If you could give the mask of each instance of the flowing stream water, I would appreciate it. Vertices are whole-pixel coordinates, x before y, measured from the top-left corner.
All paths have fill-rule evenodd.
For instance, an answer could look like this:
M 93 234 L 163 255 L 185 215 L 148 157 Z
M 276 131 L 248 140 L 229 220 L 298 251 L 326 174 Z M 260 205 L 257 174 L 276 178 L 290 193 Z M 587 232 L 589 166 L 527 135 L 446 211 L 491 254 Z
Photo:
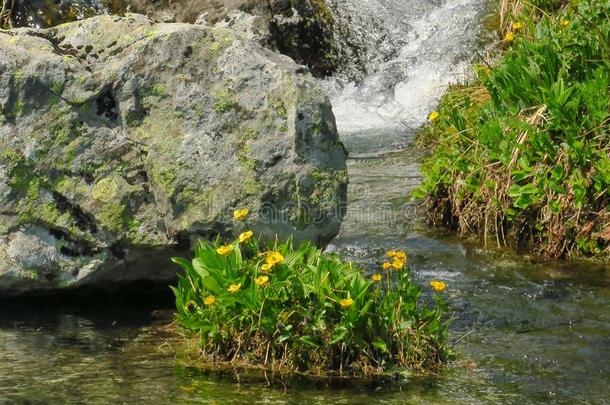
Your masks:
M 85 304 L 77 296 L 73 302 L 0 302 L 0 402 L 17 403 L 323 403 L 519 403 L 610 403 L 610 270 L 603 266 L 556 263 L 534 265 L 523 258 L 485 251 L 451 237 L 432 233 L 419 223 L 415 208 L 409 201 L 409 191 L 420 182 L 417 152 L 408 145 L 449 82 L 459 79 L 480 40 L 481 23 L 489 5 L 484 0 L 333 0 L 340 13 L 379 51 L 377 57 L 370 58 L 369 75 L 357 84 L 336 78 L 322 82 L 331 96 L 342 138 L 350 152 L 349 166 L 350 180 L 348 213 L 339 236 L 329 248 L 371 269 L 388 248 L 407 249 L 415 278 L 423 285 L 433 278 L 443 280 L 449 285 L 446 294 L 456 312 L 451 334 L 460 359 L 438 375 L 412 376 L 405 381 L 315 380 L 288 379 L 232 370 L 202 370 L 175 354 L 179 345 L 165 327 L 171 318 L 172 300 L 168 290 L 150 291 L 143 299 L 134 301 L 133 296 L 103 295 Z

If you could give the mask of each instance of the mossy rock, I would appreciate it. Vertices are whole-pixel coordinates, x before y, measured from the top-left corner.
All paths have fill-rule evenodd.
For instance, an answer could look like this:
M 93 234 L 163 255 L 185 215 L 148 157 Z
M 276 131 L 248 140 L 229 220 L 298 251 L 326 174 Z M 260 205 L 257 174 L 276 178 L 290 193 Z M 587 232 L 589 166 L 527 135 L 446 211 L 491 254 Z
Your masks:
M 0 32 L 0 82 L 0 206 L 0 255 L 0 296 L 35 290 L 76 288 L 84 285 L 107 286 L 139 280 L 170 280 L 176 273 L 168 258 L 190 248 L 190 243 L 200 237 L 232 236 L 247 227 L 266 238 L 294 236 L 296 241 L 310 240 L 321 246 L 337 234 L 340 225 L 346 194 L 345 153 L 339 141 L 329 101 L 309 74 L 285 57 L 263 49 L 259 43 L 225 29 L 191 25 L 156 23 L 143 16 L 130 14 L 125 17 L 101 16 L 44 30 L 21 30 Z M 231 212 L 239 207 L 250 207 L 252 214 L 247 225 L 234 223 Z M 271 223 L 261 214 L 272 202 L 284 215 Z

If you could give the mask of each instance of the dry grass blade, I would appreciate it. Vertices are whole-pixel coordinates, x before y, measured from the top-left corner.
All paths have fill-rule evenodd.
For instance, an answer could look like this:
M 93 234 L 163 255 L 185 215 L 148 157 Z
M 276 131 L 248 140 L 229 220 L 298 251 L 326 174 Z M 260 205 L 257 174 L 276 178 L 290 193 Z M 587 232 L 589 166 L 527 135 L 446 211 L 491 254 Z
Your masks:
M 535 111 L 524 120 L 534 128 L 539 126 L 542 122 L 546 120 L 544 114 L 547 110 L 547 105 L 541 105 L 543 106 L 533 108 Z M 522 146 L 525 142 L 528 135 L 528 131 L 522 131 L 519 136 L 517 140 L 517 146 L 513 148 L 511 160 L 508 166 L 507 174 L 510 178 L 510 173 L 517 161 L 519 156 L 519 152 Z M 525 113 L 525 111 L 521 113 L 522 117 Z M 533 109 L 529 109 L 526 111 L 530 111 Z

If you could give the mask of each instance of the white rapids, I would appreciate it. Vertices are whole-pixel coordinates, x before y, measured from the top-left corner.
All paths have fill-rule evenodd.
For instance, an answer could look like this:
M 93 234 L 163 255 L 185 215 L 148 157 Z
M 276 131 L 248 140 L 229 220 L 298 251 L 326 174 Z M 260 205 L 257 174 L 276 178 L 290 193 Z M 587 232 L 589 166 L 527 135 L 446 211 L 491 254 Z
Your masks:
M 404 145 L 409 139 L 413 131 L 424 123 L 429 112 L 433 110 L 448 84 L 464 78 L 468 66 L 480 44 L 481 18 L 487 11 L 488 0 L 330 0 L 340 18 L 350 21 L 351 28 L 360 41 L 368 46 L 366 55 L 368 75 L 361 82 L 348 82 L 335 77 L 324 82 L 330 95 L 340 134 L 352 153 L 371 153 L 396 149 Z

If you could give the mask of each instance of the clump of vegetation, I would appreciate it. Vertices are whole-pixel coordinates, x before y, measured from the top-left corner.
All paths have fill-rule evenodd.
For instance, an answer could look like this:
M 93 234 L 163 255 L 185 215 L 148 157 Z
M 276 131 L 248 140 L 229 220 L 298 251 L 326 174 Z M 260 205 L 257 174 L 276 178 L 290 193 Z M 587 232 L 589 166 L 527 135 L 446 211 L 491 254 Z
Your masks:
M 222 113 L 226 112 L 234 108 L 238 105 L 234 98 L 233 94 L 227 90 L 223 90 L 214 95 L 214 100 L 213 109 L 215 112 Z
M 12 28 L 13 24 L 13 16 L 15 5 L 15 0 L 1 0 L 2 2 L 0 12 L 0 29 L 7 29 Z
M 434 144 L 433 151 L 423 164 L 424 182 L 414 195 L 424 198 L 431 220 L 462 232 L 483 234 L 486 241 L 493 234 L 497 244 L 530 249 L 540 257 L 555 258 L 575 256 L 610 258 L 610 197 L 608 191 L 610 183 L 610 2 L 593 0 L 569 1 L 536 0 L 532 3 L 512 0 L 503 0 L 501 4 L 501 42 L 505 52 L 495 63 L 485 62 L 475 68 L 476 79 L 472 83 L 452 87 L 442 101 L 439 110 L 430 114 L 431 125 L 422 133 L 421 142 Z
M 245 231 L 234 241 L 226 245 L 204 241 L 197 243 L 194 260 L 172 259 L 185 270 L 174 290 L 176 298 L 178 324 L 191 335 L 198 337 L 203 358 L 210 362 L 228 362 L 244 366 L 262 366 L 285 372 L 368 375 L 403 370 L 432 369 L 449 358 L 447 306 L 442 296 L 446 284 L 439 281 L 431 282 L 435 299 L 422 299 L 422 289 L 412 283 L 406 253 L 398 251 L 388 252 L 389 261 L 383 264 L 379 272 L 367 277 L 362 270 L 332 254 L 325 253 L 306 242 L 296 249 L 289 240 L 284 243 L 275 242 L 262 249 L 251 231 Z M 240 209 L 234 213 L 237 220 L 243 220 L 249 211 Z

